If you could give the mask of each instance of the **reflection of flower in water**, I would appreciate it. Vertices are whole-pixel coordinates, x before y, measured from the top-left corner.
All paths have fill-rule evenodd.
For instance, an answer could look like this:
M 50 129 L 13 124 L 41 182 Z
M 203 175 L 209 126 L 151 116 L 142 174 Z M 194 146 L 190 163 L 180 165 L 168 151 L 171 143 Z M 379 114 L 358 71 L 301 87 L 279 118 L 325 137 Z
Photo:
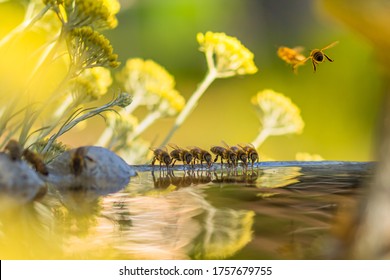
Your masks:
M 207 213 L 206 223 L 204 229 L 204 244 L 196 248 L 195 252 L 195 257 L 198 259 L 217 259 L 230 257 L 236 253 L 252 240 L 252 231 L 254 212 L 243 210 L 238 211 L 231 209 L 221 209 L 216 211 L 211 211 Z
M 324 159 L 321 155 L 317 154 L 312 154 L 304 152 L 301 152 L 296 154 L 296 160 L 299 161 L 323 161 Z
M 121 228 L 116 246 L 127 258 L 148 259 L 187 259 L 192 257 L 199 258 L 224 258 L 232 255 L 245 246 L 251 239 L 252 234 L 251 229 L 253 221 L 253 211 L 237 211 L 230 209 L 216 209 L 206 201 L 201 190 L 189 187 L 181 189 L 158 196 L 120 197 L 118 202 L 118 196 L 115 195 L 104 200 L 104 209 L 113 209 L 112 204 L 117 205 L 114 211 L 109 210 L 103 215 L 111 216 L 114 221 L 120 221 Z
M 298 178 L 302 175 L 301 171 L 301 167 L 291 166 L 293 167 L 281 167 L 264 169 L 262 175 L 258 179 L 258 186 L 266 188 L 278 188 L 287 186 L 299 182 Z

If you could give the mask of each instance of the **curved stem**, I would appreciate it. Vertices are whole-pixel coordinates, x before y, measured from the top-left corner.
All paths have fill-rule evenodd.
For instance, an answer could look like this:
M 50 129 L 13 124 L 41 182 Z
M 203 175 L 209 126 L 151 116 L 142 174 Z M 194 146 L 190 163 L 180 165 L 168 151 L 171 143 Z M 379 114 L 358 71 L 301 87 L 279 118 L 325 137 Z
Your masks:
M 214 68 L 210 68 L 205 78 L 204 79 L 190 98 L 186 104 L 184 108 L 177 117 L 174 124 L 172 128 L 166 137 L 161 146 L 162 146 L 166 145 L 175 132 L 182 124 L 193 110 L 196 106 L 198 101 L 203 94 L 213 81 L 218 77 L 218 73 L 216 69 Z
M 139 136 L 141 134 L 151 125 L 158 119 L 161 117 L 162 117 L 162 115 L 160 111 L 154 111 L 145 118 L 135 129 L 133 133 L 132 137 L 130 137 L 130 140 L 132 140 Z
M 254 141 L 252 141 L 252 143 L 257 150 L 266 139 L 267 138 L 271 135 L 269 130 L 267 129 L 263 129 L 258 135 Z

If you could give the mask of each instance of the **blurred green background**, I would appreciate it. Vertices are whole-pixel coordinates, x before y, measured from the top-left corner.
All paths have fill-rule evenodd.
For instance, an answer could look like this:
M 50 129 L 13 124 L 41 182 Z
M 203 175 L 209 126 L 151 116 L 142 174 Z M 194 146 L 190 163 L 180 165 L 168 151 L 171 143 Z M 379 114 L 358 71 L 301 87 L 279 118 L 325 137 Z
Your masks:
M 251 96 L 266 88 L 271 88 L 288 96 L 300 108 L 306 125 L 303 134 L 271 137 L 260 147 L 261 154 L 279 160 L 292 160 L 297 152 L 317 153 L 330 160 L 372 160 L 375 141 L 375 129 L 382 98 L 381 70 L 377 62 L 374 51 L 366 40 L 345 27 L 325 11 L 320 1 L 260 0 L 132 0 L 124 1 L 118 19 L 120 24 L 117 28 L 106 33 L 123 63 L 130 57 L 140 57 L 153 60 L 162 65 L 175 77 L 178 89 L 187 100 L 207 71 L 203 53 L 199 52 L 196 37 L 197 32 L 222 32 L 236 37 L 255 54 L 255 61 L 260 70 L 258 74 L 217 80 L 202 97 L 197 108 L 173 137 L 171 141 L 181 146 L 196 145 L 207 148 L 223 140 L 230 144 L 253 141 L 259 130 L 259 122 L 250 101 Z M 339 41 L 338 45 L 325 52 L 335 61 L 320 64 L 315 74 L 309 63 L 299 69 L 298 75 L 294 75 L 290 67 L 277 57 L 276 51 L 279 46 L 304 46 L 306 56 L 311 49 L 324 47 L 334 41 Z M 174 119 L 165 119 L 158 122 L 145 133 L 145 138 L 159 144 L 169 129 Z
M 218 80 L 212 84 L 200 101 L 198 106 L 170 141 L 180 146 L 196 145 L 205 148 L 218 144 L 223 140 L 230 144 L 253 141 L 258 133 L 260 124 L 250 100 L 258 91 L 269 88 L 287 95 L 301 110 L 306 125 L 302 134 L 270 137 L 260 148 L 260 154 L 278 160 L 293 160 L 297 151 L 319 154 L 326 160 L 352 160 L 365 161 L 374 159 L 376 125 L 381 109 L 384 79 L 374 50 L 366 39 L 346 27 L 331 16 L 324 8 L 321 1 L 303 0 L 298 1 L 282 0 L 121 0 L 121 10 L 118 16 L 118 28 L 104 32 L 110 40 L 123 65 L 128 58 L 140 57 L 146 59 L 152 59 L 166 68 L 176 78 L 177 88 L 187 100 L 206 73 L 206 65 L 203 53 L 199 52 L 195 34 L 208 31 L 221 32 L 238 38 L 255 56 L 255 62 L 260 70 L 257 74 Z M 319 64 L 316 74 L 309 63 L 299 68 L 297 76 L 276 54 L 277 48 L 282 45 L 292 47 L 303 46 L 307 56 L 311 49 L 324 47 L 335 41 L 339 41 L 338 45 L 325 51 L 335 62 Z M 63 137 L 63 141 L 72 145 L 93 144 L 104 125 L 102 118 L 95 118 L 87 129 L 74 131 Z M 174 119 L 160 120 L 144 133 L 144 138 L 157 146 L 168 132 Z M 141 116 L 145 113 L 139 110 L 135 112 Z

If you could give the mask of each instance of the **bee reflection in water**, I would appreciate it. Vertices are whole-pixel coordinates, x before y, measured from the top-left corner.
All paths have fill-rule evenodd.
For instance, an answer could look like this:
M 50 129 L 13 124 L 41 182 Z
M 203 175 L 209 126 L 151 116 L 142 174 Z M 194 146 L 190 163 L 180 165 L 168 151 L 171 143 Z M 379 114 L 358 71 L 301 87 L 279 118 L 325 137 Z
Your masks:
M 157 177 L 153 171 L 151 172 L 153 180 L 154 187 L 158 189 L 165 189 L 172 185 L 176 186 L 178 188 L 183 188 L 193 186 L 201 185 L 205 185 L 210 183 L 219 184 L 223 183 L 234 184 L 242 184 L 246 186 L 256 186 L 256 181 L 259 175 L 258 170 L 252 170 L 244 170 L 241 172 L 229 171 L 225 173 L 221 173 L 206 171 L 188 171 L 180 172 L 180 174 L 175 174 L 173 170 L 168 171 L 167 173 L 163 172 L 159 172 Z

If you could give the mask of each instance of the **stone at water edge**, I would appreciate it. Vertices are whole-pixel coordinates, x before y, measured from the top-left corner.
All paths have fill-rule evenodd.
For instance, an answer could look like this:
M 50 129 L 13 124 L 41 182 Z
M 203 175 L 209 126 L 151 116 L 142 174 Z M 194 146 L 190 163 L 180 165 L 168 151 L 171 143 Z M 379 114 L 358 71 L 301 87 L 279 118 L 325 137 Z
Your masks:
M 120 157 L 113 152 L 105 148 L 96 146 L 84 146 L 64 152 L 49 163 L 48 168 L 49 172 L 48 181 L 58 188 L 79 188 L 94 189 L 100 191 L 106 191 L 124 188 L 130 182 L 130 178 L 137 175 L 134 169 L 130 166 Z

